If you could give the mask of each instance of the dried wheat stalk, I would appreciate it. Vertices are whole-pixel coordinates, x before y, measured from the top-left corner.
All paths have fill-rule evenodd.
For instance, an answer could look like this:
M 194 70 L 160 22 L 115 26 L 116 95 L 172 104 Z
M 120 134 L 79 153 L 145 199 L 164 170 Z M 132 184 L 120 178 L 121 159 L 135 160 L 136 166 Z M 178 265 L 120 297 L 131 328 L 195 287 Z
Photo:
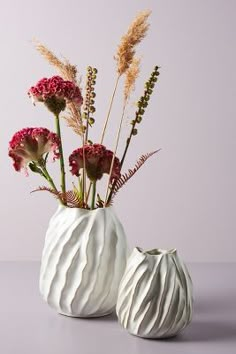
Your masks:
M 76 82 L 76 78 L 77 72 L 76 66 L 70 64 L 68 60 L 64 60 L 66 61 L 64 62 L 57 58 L 57 56 L 50 50 L 47 47 L 37 40 L 34 40 L 33 42 L 37 51 L 53 66 L 56 68 L 64 79 Z

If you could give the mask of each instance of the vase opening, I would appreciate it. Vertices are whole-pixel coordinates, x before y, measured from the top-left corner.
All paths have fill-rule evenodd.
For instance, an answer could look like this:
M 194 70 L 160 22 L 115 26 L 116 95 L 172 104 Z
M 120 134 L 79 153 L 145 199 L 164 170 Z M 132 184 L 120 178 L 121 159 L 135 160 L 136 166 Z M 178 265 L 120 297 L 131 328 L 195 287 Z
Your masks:
M 141 248 L 139 247 L 136 248 L 140 253 L 145 254 L 146 254 L 154 256 L 169 254 L 175 254 L 177 250 L 175 248 L 168 250 L 161 249 L 157 248 L 151 250 L 145 251 Z
M 69 206 L 58 203 L 58 209 L 61 210 L 78 210 L 88 214 L 90 214 L 98 212 L 102 213 L 103 212 L 106 210 L 112 210 L 114 209 L 113 206 L 110 205 L 105 207 L 97 207 L 94 209 L 88 209 L 84 208 L 74 207 Z

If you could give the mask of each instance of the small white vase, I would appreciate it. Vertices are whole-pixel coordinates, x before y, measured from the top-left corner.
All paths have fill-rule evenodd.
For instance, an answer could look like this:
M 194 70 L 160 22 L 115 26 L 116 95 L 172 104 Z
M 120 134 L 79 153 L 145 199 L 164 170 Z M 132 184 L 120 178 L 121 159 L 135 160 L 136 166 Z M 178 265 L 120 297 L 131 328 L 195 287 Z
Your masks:
M 177 334 L 187 326 L 191 320 L 192 316 L 192 282 L 186 267 L 177 254 L 176 250 L 164 251 L 166 250 L 156 249 L 145 252 L 139 248 L 135 248 L 129 258 L 127 264 L 126 269 L 120 284 L 116 309 L 119 321 L 123 327 L 133 334 L 141 337 L 152 338 L 158 338 L 171 337 Z
M 127 258 L 127 246 L 125 234 L 123 228 L 112 207 L 104 208 L 100 208 L 90 211 L 89 210 L 59 206 L 56 212 L 51 219 L 49 225 L 46 236 L 42 257 L 40 275 L 40 291 L 45 301 L 53 308 L 62 314 L 75 317 L 94 317 L 103 316 L 110 313 L 114 310 L 116 304 L 119 284 L 125 269 Z

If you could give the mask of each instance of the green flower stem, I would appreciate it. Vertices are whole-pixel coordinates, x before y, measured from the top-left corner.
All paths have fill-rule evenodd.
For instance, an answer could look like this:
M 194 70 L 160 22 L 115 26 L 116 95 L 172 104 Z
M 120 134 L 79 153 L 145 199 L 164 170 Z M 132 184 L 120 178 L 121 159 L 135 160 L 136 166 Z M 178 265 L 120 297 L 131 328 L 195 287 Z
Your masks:
M 85 145 L 84 139 L 84 135 L 83 137 L 83 169 L 82 186 L 82 197 L 83 205 L 87 204 L 86 203 L 85 200 L 86 198 L 85 199 L 86 191 L 86 169 L 85 154 L 84 144 Z
M 38 165 L 42 171 L 45 178 L 48 182 L 54 191 L 58 194 L 58 198 L 61 204 L 65 204 L 64 203 L 60 197 L 59 198 L 59 193 L 57 188 L 52 178 L 47 170 L 45 166 L 40 163 L 38 163 Z
M 41 165 L 39 165 L 46 179 L 49 183 L 51 187 L 52 187 L 55 192 L 59 192 L 58 191 L 51 176 L 50 175 L 47 170 L 46 167 L 45 167 L 40 164 Z
M 60 160 L 61 178 L 61 186 L 62 192 L 65 196 L 66 190 L 65 173 L 64 160 L 63 151 L 61 135 L 60 124 L 59 118 L 59 114 L 57 115 L 55 115 L 55 119 L 56 129 L 57 134 L 60 140 L 59 152 L 60 154 Z M 63 203 L 66 204 L 66 202 Z
M 82 193 L 82 184 L 81 177 L 78 177 L 78 189 L 81 197 Z
M 90 180 L 88 191 L 86 195 L 86 196 L 85 200 L 86 198 L 85 203 L 87 206 L 89 198 L 92 185 L 92 183 Z
M 96 190 L 96 181 L 95 181 L 93 182 L 92 183 L 92 199 L 91 208 L 92 210 L 95 209 L 95 204 Z

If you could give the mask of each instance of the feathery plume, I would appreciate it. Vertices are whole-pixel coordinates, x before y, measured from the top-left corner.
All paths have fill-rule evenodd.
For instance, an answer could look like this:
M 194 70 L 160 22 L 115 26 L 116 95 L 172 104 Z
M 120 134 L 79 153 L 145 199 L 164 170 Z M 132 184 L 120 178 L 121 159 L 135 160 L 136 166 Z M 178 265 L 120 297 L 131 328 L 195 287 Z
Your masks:
M 135 46 L 141 42 L 144 37 L 145 37 L 149 27 L 149 23 L 147 23 L 148 18 L 152 11 L 148 11 L 144 11 L 138 14 L 134 20 L 131 24 L 126 34 L 122 37 L 116 53 L 115 59 L 117 63 L 117 70 L 119 75 L 124 74 L 129 67 L 135 54 Z
M 83 136 L 85 129 L 83 125 L 83 123 L 80 109 L 79 109 L 75 103 L 71 102 L 67 103 L 67 108 L 68 110 L 66 116 L 62 117 L 66 120 L 67 124 L 67 126 L 73 129 L 74 132 L 78 135 Z
M 135 46 L 140 43 L 143 38 L 145 37 L 149 27 L 147 20 L 152 11 L 144 11 L 139 13 L 131 24 L 126 34 L 122 37 L 116 53 L 115 57 L 114 57 L 117 63 L 117 73 L 118 73 L 111 99 L 109 107 L 107 116 L 105 120 L 102 132 L 101 139 L 101 145 L 103 142 L 104 138 L 110 116 L 111 111 L 113 104 L 114 99 L 120 78 L 126 71 L 129 67 L 135 55 Z
M 76 82 L 77 69 L 76 66 L 70 64 L 68 60 L 64 60 L 66 61 L 64 62 L 57 58 L 57 56 L 50 50 L 47 47 L 37 40 L 33 40 L 33 42 L 37 51 L 48 61 L 48 63 L 56 68 L 65 80 L 69 80 L 75 82 Z
M 135 82 L 139 74 L 140 70 L 140 58 L 133 57 L 132 61 L 129 67 L 126 72 L 125 82 L 124 87 L 124 99 L 126 102 L 129 98 L 131 93 L 134 89 L 135 85 Z
M 64 72 L 63 77 L 64 75 L 64 79 L 71 81 L 72 81 L 78 84 L 77 75 L 77 69 L 75 65 L 70 64 L 68 60 L 66 58 L 64 66 L 64 70 L 63 70 Z

